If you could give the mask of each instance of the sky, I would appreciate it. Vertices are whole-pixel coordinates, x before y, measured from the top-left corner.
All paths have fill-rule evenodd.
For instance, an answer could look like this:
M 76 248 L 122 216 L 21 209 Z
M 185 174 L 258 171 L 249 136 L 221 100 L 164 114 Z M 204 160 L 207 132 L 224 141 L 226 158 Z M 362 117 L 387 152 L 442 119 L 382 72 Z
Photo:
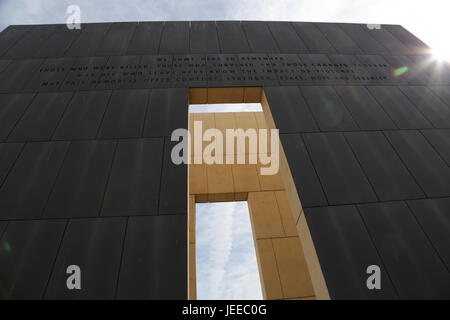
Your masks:
M 213 113 L 230 112 L 262 112 L 262 107 L 260 103 L 235 103 L 231 104 L 189 104 L 189 113 L 208 113 L 215 112 Z
M 297 21 L 332 22 L 348 22 L 378 24 L 401 24 L 420 38 L 438 52 L 440 56 L 447 54 L 450 59 L 450 41 L 442 41 L 448 37 L 447 32 L 450 28 L 449 14 L 450 0 L 329 0 L 325 1 L 317 0 L 162 0 L 0 0 L 0 30 L 11 24 L 63 23 L 67 20 L 66 8 L 70 5 L 78 5 L 81 9 L 81 22 L 174 20 L 264 20 Z
M 450 29 L 450 0 L 444 0 L 312 0 L 118 0 L 0 0 L 0 31 L 10 24 L 36 24 L 65 23 L 68 16 L 65 11 L 69 5 L 78 5 L 81 9 L 81 22 L 133 21 L 190 20 L 264 20 L 367 23 L 372 24 L 398 24 L 402 25 L 432 47 L 440 57 L 450 58 L 450 44 L 447 33 Z M 198 204 L 197 206 L 197 245 L 197 254 L 198 292 L 198 299 L 261 299 L 261 291 L 247 207 L 246 203 Z M 199 107 L 198 112 L 205 111 L 205 107 Z
M 255 300 L 262 299 L 262 294 L 248 209 L 247 202 L 224 202 L 220 203 L 201 203 L 196 205 L 196 245 L 197 275 L 197 299 L 216 299 L 239 300 L 251 299 Z

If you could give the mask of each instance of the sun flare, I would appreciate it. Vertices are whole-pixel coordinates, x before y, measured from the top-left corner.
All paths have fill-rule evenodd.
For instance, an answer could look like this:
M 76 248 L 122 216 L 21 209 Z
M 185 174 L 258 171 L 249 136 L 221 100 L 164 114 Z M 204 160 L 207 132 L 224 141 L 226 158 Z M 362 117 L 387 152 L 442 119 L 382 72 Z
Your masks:
M 443 61 L 450 62 L 450 48 L 436 48 L 438 49 L 433 49 L 433 57 L 438 60 Z

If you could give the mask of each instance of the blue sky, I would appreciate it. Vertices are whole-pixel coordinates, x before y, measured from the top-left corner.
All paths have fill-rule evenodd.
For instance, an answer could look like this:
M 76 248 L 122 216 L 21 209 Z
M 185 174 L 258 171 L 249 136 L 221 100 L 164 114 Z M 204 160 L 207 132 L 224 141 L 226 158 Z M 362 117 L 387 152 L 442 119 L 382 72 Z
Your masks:
M 198 299 L 262 299 L 262 295 L 255 252 L 247 203 L 243 202 L 227 202 L 223 203 L 196 204 L 196 219 L 197 288 Z
M 115 21 L 158 20 L 279 20 L 331 22 L 390 23 L 403 25 L 431 46 L 442 52 L 450 52 L 450 45 L 448 41 L 441 41 L 447 37 L 447 32 L 450 28 L 448 14 L 450 7 L 450 0 L 339 0 L 232 0 L 0 0 L 0 30 L 10 24 L 64 23 L 67 17 L 66 8 L 73 4 L 79 5 L 82 11 L 82 21 L 87 22 Z

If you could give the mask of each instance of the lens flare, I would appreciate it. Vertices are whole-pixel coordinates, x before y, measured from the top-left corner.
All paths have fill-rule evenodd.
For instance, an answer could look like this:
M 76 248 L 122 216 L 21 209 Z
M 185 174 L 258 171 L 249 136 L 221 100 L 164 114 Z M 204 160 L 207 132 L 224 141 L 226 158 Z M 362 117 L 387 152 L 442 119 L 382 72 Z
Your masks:
M 8 253 L 11 252 L 12 248 L 9 242 L 3 242 L 2 246 L 4 251 Z
M 450 62 L 450 46 L 448 45 L 441 45 L 441 46 L 433 48 L 433 57 L 437 60 L 441 61 Z
M 355 102 L 356 101 L 360 101 L 360 97 L 358 92 L 355 88 L 354 86 L 350 86 L 346 89 L 348 89 L 351 95 Z
M 401 76 L 409 71 L 409 67 L 407 66 L 403 66 L 398 68 L 394 70 L 393 69 L 393 74 L 396 78 L 397 77 Z
M 323 99 L 323 110 L 328 111 L 332 109 L 333 107 L 333 102 L 331 100 L 327 99 Z

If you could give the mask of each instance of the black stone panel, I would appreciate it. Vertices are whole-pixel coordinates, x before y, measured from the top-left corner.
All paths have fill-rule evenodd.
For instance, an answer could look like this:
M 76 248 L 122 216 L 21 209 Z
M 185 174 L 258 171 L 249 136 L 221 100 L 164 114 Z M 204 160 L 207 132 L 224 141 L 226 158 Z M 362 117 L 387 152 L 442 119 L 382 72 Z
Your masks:
M 421 133 L 417 131 L 394 131 L 385 133 L 393 146 L 416 180 L 425 192 L 428 197 L 435 197 L 450 196 L 450 168 L 427 141 Z
M 306 68 L 307 73 L 309 77 L 307 83 L 310 84 L 326 85 L 329 84 L 347 84 L 346 74 L 341 73 L 341 68 L 339 68 L 338 64 L 334 63 L 330 60 L 329 55 L 321 54 L 299 54 L 300 60 Z
M 53 140 L 66 140 L 89 139 L 94 139 L 96 136 L 111 95 L 111 91 L 81 91 L 75 93 L 60 122 L 53 136 Z
M 141 137 L 147 108 L 148 97 L 149 95 L 149 90 L 143 89 L 134 89 L 132 90 L 118 90 L 113 92 L 111 96 L 109 105 L 107 109 L 101 126 L 99 130 L 98 137 L 103 138 L 126 138 Z
M 117 89 L 134 88 L 136 81 L 136 76 L 141 59 L 141 56 L 114 56 L 110 57 L 106 66 L 102 71 L 96 88 L 101 90 L 106 89 Z
M 176 55 L 172 57 L 172 66 L 171 83 L 170 87 L 173 88 L 182 87 L 180 88 L 193 87 L 206 87 L 207 85 L 206 69 L 207 65 L 206 59 L 204 55 L 196 54 L 192 55 Z
M 342 24 L 338 24 L 341 29 L 351 38 L 352 38 L 355 43 L 357 43 L 360 48 L 366 54 L 384 54 L 388 53 L 386 48 L 372 37 L 367 30 L 367 26 L 365 25 L 345 23 L 340 23 Z
M 49 91 L 57 91 L 60 86 L 62 85 L 66 75 L 70 72 L 71 68 L 75 61 L 75 58 L 55 58 L 53 59 L 46 59 L 42 64 L 34 75 L 28 83 L 24 90 L 30 92 L 34 92 L 38 91 L 42 92 Z
M 431 244 L 407 206 L 404 202 L 392 202 L 390 203 L 383 203 L 363 205 L 358 206 L 365 223 L 390 276 L 397 292 L 402 299 L 450 299 L 450 274 L 433 248 Z
M 403 93 L 401 92 L 399 88 L 392 86 L 367 86 L 368 89 L 390 117 L 399 129 L 411 129 L 432 128 L 431 124 Z
M 5 29 L 1 32 L 0 33 L 0 57 L 11 47 L 29 32 L 32 28 L 31 26 L 27 25 L 20 25 L 18 26 L 10 26 Z
M 57 252 L 65 229 L 66 221 L 62 220 L 32 220 L 30 221 L 16 221 L 10 222 L 1 240 L 0 259 L 0 280 L 2 284 L 0 291 L 0 299 L 41 299 L 43 298 Z
M 432 199 L 409 201 L 408 205 L 426 234 L 428 238 L 444 263 L 448 271 L 450 270 L 450 242 L 447 240 L 450 239 L 450 198 L 442 198 L 440 199 Z
M 450 87 L 448 86 L 431 86 L 430 89 L 450 108 Z
M 431 64 L 429 62 L 428 72 L 431 72 L 432 78 L 431 82 L 439 84 L 441 83 L 446 85 L 450 85 L 450 64 L 448 63 L 442 63 L 442 61 L 437 59 L 434 59 Z M 429 55 L 428 56 L 424 56 L 425 59 L 428 58 L 428 62 L 430 60 Z
M 375 194 L 371 186 L 354 155 L 352 151 L 346 142 L 343 135 L 339 133 L 312 133 L 303 135 L 307 147 L 313 163 L 321 182 L 330 205 L 346 204 L 377 201 Z
M 15 60 L 10 62 L 6 68 L 0 75 L 0 93 L 7 92 L 5 93 L 20 92 L 24 88 L 27 83 L 33 76 L 43 62 L 45 60 L 35 59 L 31 59 L 29 60 Z
M 311 53 L 336 53 L 336 50 L 325 36 L 321 32 L 314 23 L 304 22 L 292 22 L 292 25 L 297 33 L 306 45 Z
M 109 57 L 78 57 L 75 61 L 63 82 L 62 83 L 59 89 L 63 91 L 66 90 L 91 90 L 95 89 L 100 82 L 100 78 L 105 71 L 106 67 Z
M 409 50 L 408 54 L 423 54 L 431 52 L 431 48 L 403 27 L 399 25 L 384 25 L 384 28 L 388 30 L 393 36 L 401 41 Z
M 239 59 L 237 55 L 231 54 L 221 54 L 217 55 L 209 55 L 205 57 L 206 61 L 206 74 L 207 82 L 209 87 L 237 86 L 243 86 L 244 82 L 240 67 Z
M 242 27 L 245 33 L 250 46 L 251 52 L 258 53 L 276 53 L 280 52 L 270 30 L 265 22 L 259 21 L 242 21 Z
M 19 39 L 13 46 L 9 48 L 3 56 L 4 59 L 20 59 L 31 58 L 43 45 L 58 29 L 58 25 L 36 25 L 31 28 L 32 29 Z
M 238 54 L 240 68 L 243 80 L 246 86 L 272 86 L 278 84 L 278 79 L 276 73 L 272 69 L 272 65 L 268 55 L 264 54 Z
M 171 155 L 172 148 L 179 143 L 178 141 L 172 142 L 169 138 L 165 138 L 162 173 L 161 180 L 161 188 L 159 198 L 159 214 L 165 215 L 166 214 L 186 214 L 187 210 L 187 183 L 183 183 L 187 181 L 187 164 L 181 164 L 177 165 L 172 162 Z
M 358 130 L 358 127 L 337 94 L 331 86 L 302 86 L 300 89 L 304 96 L 314 117 L 322 131 L 345 131 Z
M 219 21 L 216 23 L 219 40 L 221 51 L 223 53 L 246 53 L 250 52 L 250 48 L 245 34 L 239 21 Z
M 350 145 L 378 197 L 382 201 L 422 198 L 424 195 L 420 188 L 394 151 L 394 150 L 381 132 L 353 132 L 345 134 L 346 139 Z
M 54 92 L 49 93 L 41 93 L 37 94 L 33 101 L 24 114 L 8 138 L 8 141 L 41 141 L 50 140 L 67 106 L 73 95 L 73 92 L 64 92 L 60 93 Z
M 11 219 L 32 219 L 41 217 L 57 175 L 59 169 L 63 161 L 69 143 L 65 142 L 47 142 L 43 143 L 29 143 L 25 147 L 5 181 L 0 191 L 0 220 Z
M 287 133 L 310 132 L 318 131 L 318 128 L 305 101 L 297 87 L 265 87 L 264 90 L 276 127 L 282 133 Z
M 450 64 L 444 63 L 440 60 L 436 59 L 432 56 L 428 55 L 412 55 L 408 56 L 416 65 L 420 70 L 423 76 L 426 76 L 427 84 L 434 85 L 450 85 Z
M 68 29 L 66 25 L 58 25 L 56 30 L 43 44 L 40 48 L 34 55 L 35 58 L 53 58 L 64 57 L 65 54 L 75 40 L 81 33 L 81 29 Z
M 10 64 L 11 60 L 0 60 L 0 75 L 2 71 Z
M 135 83 L 134 88 L 142 88 L 165 87 L 169 87 L 172 80 L 172 56 L 169 55 L 165 56 L 161 56 L 149 55 L 147 56 L 142 56 L 140 63 L 140 68 L 137 70 L 135 79 L 136 79 Z
M 81 33 L 66 53 L 66 56 L 93 56 L 97 48 L 98 48 L 109 29 L 111 25 L 110 23 L 91 23 L 87 24 L 81 24 Z
M 430 77 L 427 73 L 423 72 L 422 67 L 413 61 L 410 56 L 389 55 L 385 55 L 384 58 L 393 68 L 391 74 L 397 79 L 402 80 L 410 84 L 414 84 L 425 85 L 430 82 Z
M 64 235 L 55 265 L 45 295 L 45 299 L 114 299 L 121 260 L 121 255 L 125 232 L 126 224 L 126 218 L 97 218 L 95 219 L 78 219 L 70 220 Z M 81 273 L 81 290 L 68 290 L 66 283 L 69 274 L 66 273 L 67 267 L 71 265 L 76 265 L 80 267 Z
M 102 211 L 102 215 L 107 216 L 142 215 L 156 215 L 158 211 L 158 205 L 161 174 L 163 149 L 164 139 L 141 139 L 123 140 L 119 141 L 106 193 Z
M 135 29 L 134 33 L 132 37 L 128 46 L 127 54 L 132 55 L 142 55 L 157 54 L 158 52 L 161 36 L 163 28 L 163 22 L 139 22 Z
M 23 69 L 24 75 L 15 80 L 16 75 L 12 71 L 14 62 L 5 61 L 5 70 L 0 76 L 6 80 L 11 75 L 16 82 L 14 87 L 6 81 L 0 91 L 22 91 L 25 84 L 35 77 L 25 91 L 78 90 L 126 88 L 179 87 L 206 87 L 207 83 L 204 73 L 210 61 L 223 55 L 189 55 L 118 56 L 82 58 L 74 61 L 69 58 L 48 59 L 36 75 L 35 69 L 29 69 L 30 61 L 26 60 L 26 64 L 17 66 Z M 389 59 L 396 67 L 392 67 L 384 57 L 373 55 L 364 55 L 284 54 L 239 54 L 240 66 L 249 86 L 266 85 L 297 85 L 302 84 L 333 85 L 342 84 L 372 85 L 379 84 L 385 85 L 426 84 L 428 77 L 416 77 L 419 65 L 404 66 L 399 59 Z M 223 86 L 236 86 L 241 79 L 231 80 L 218 85 Z M 218 73 L 223 70 L 218 69 L 211 72 Z M 248 62 L 257 62 L 254 66 Z M 109 59 L 106 64 L 104 59 Z
M 363 130 L 381 130 L 396 129 L 395 125 L 389 117 L 364 86 L 336 86 L 334 88 L 358 125 Z
M 25 144 L 17 143 L 2 143 L 0 146 L 0 187 L 2 186 L 12 167 L 17 159 L 23 148 Z M 1 231 L 0 234 L 1 237 Z
M 187 299 L 187 248 L 186 244 L 187 234 L 186 215 L 171 216 L 130 217 L 127 228 L 117 296 L 118 299 Z
M 400 89 L 421 112 L 426 118 L 428 120 L 432 123 L 435 128 L 450 128 L 450 108 L 445 105 L 431 90 L 426 87 L 422 86 L 401 86 Z
M 405 46 L 402 42 L 392 35 L 384 25 L 379 25 L 377 26 L 371 25 L 371 28 L 367 27 L 365 29 L 374 39 L 380 43 L 392 54 L 405 54 L 407 55 L 411 53 L 408 47 Z M 366 25 L 362 25 L 363 28 Z
M 159 49 L 159 54 L 185 54 L 189 53 L 189 22 L 184 21 L 172 22 L 164 22 L 164 29 L 163 29 L 161 41 Z
M 334 23 L 316 23 L 315 25 L 330 42 L 335 49 L 340 53 L 355 54 L 359 54 L 364 53 L 353 40 L 340 28 L 338 24 Z
M 98 216 L 100 211 L 106 187 L 116 146 L 116 141 L 97 141 L 92 141 L 72 142 L 68 150 L 63 164 L 59 173 L 54 187 L 49 199 L 48 204 L 44 213 L 45 217 L 57 218 L 66 217 L 89 217 Z
M 371 83 L 380 83 L 397 84 L 404 81 L 402 78 L 398 78 L 392 79 L 393 68 L 389 64 L 382 56 L 378 55 L 357 55 L 356 58 L 360 61 L 366 72 L 370 74 L 371 78 Z
M 303 207 L 325 206 L 328 204 L 315 170 L 307 151 L 306 147 L 300 135 L 298 134 L 281 134 L 280 137 L 282 144 L 295 185 Z
M 297 85 L 303 83 L 309 83 L 311 82 L 308 68 L 305 64 L 301 62 L 299 56 L 295 54 L 269 54 L 269 60 L 271 64 L 272 70 L 277 76 L 279 82 L 281 86 Z
M 397 299 L 397 295 L 387 274 L 384 269 L 383 263 L 374 245 L 358 212 L 354 206 L 333 206 L 329 207 L 305 209 L 305 215 L 315 246 L 330 295 L 332 299 Z M 366 273 L 367 267 L 374 264 L 381 267 L 381 290 L 369 290 L 366 285 L 368 274 Z
M 423 66 L 423 63 L 428 64 L 424 66 L 425 72 L 431 73 L 431 79 L 430 83 L 443 84 L 450 86 L 450 65 L 448 62 L 443 64 L 442 60 L 431 58 L 430 60 L 430 55 L 426 55 L 424 56 L 411 56 L 415 58 L 423 61 L 421 66 Z
M 423 130 L 422 132 L 428 141 L 439 154 L 449 167 L 450 165 L 450 130 Z
M 8 221 L 0 221 L 0 241 L 3 235 L 4 231 L 6 231 L 7 225 L 8 225 Z
M 112 23 L 108 31 L 100 44 L 95 51 L 95 55 L 121 55 L 127 52 L 128 45 L 135 30 L 137 23 L 125 22 L 119 22 L 115 23 Z
M 290 22 L 278 22 L 275 21 L 271 22 L 265 22 L 269 28 L 272 35 L 276 42 L 281 53 L 307 53 L 308 51 L 307 47 L 297 34 L 292 26 Z
M 30 104 L 34 96 L 34 94 L 21 93 L 23 94 L 0 94 L 0 141 L 4 141 L 9 135 L 27 108 Z
M 329 60 L 333 64 L 334 68 L 343 80 L 347 83 L 352 83 L 365 84 L 370 83 L 375 80 L 367 69 L 363 67 L 363 64 L 357 59 L 355 55 L 341 54 L 335 54 L 333 55 L 328 55 Z
M 192 21 L 190 28 L 190 52 L 195 54 L 204 53 L 209 53 L 211 54 L 216 53 L 220 53 L 220 49 L 216 26 L 215 22 L 211 21 Z
M 150 95 L 144 131 L 144 137 L 169 137 L 175 129 L 182 128 L 188 129 L 188 115 L 189 93 L 187 88 L 174 88 L 172 89 L 153 89 L 150 94 Z

